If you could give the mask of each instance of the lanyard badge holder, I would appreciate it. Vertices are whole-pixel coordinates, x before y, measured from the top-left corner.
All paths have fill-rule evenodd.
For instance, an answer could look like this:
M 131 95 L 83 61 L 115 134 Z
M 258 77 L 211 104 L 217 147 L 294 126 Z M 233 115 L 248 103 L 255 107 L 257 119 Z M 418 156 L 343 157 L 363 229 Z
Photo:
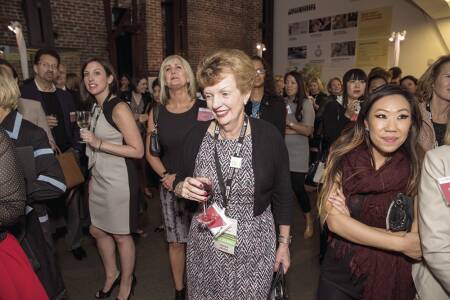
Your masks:
M 442 178 L 438 178 L 437 180 L 441 190 L 442 194 L 443 195 L 447 205 L 450 206 L 450 177 L 444 177 Z
M 240 169 L 242 166 L 242 161 L 241 152 L 249 121 L 247 116 L 245 116 L 244 123 L 241 129 L 237 147 L 234 154 L 231 158 L 230 163 L 231 169 L 225 181 L 220 165 L 220 163 L 217 151 L 216 143 L 219 137 L 219 127 L 216 125 L 214 136 L 214 158 L 220 192 L 223 202 L 223 208 L 216 203 L 208 208 L 208 213 L 210 209 L 217 213 L 218 219 L 225 223 L 219 228 L 214 229 L 215 226 L 208 226 L 209 229 L 214 236 L 214 247 L 219 250 L 229 254 L 233 254 L 237 243 L 237 220 L 226 216 L 226 212 L 231 192 L 232 183 L 235 175 L 236 169 Z M 210 225 L 218 225 L 221 223 L 214 223 Z

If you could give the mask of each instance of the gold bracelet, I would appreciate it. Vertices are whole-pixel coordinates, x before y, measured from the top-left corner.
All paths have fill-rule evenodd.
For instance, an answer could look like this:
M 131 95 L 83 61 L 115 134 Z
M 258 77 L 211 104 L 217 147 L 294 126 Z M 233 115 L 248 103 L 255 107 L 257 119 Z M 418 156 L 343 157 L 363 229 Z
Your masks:
M 97 151 L 101 151 L 102 142 L 104 141 L 100 140 L 100 143 L 98 148 Z

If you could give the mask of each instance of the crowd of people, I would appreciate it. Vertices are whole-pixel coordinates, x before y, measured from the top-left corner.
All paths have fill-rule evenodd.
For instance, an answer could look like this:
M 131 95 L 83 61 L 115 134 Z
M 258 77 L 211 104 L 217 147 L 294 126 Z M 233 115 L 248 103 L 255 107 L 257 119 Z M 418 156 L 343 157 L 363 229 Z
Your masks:
M 97 299 L 109 298 L 117 288 L 117 299 L 130 299 L 136 286 L 134 235 L 145 237 L 147 233 L 142 221 L 148 199 L 158 190 L 162 214 L 162 226 L 168 245 L 169 262 L 176 299 L 267 299 L 274 271 L 288 272 L 291 264 L 289 246 L 293 237 L 307 239 L 320 232 L 320 276 L 316 299 L 364 299 L 369 300 L 450 299 L 450 192 L 450 55 L 437 59 L 418 80 L 412 75 L 403 76 L 400 68 L 373 68 L 368 74 L 360 69 L 350 69 L 341 77 L 332 77 L 325 86 L 320 78 L 294 71 L 275 76 L 261 56 L 250 57 L 241 50 L 223 49 L 204 57 L 194 71 L 186 59 L 177 55 L 168 56 L 161 64 L 158 78 L 150 84 L 145 76 L 116 75 L 111 63 L 99 58 L 91 58 L 82 65 L 80 74 L 68 73 L 55 49 L 39 49 L 33 60 L 34 78 L 22 81 L 9 61 L 0 59 L 0 256 L 1 264 L 0 299 L 65 299 L 66 291 L 53 244 L 64 225 L 66 246 L 76 259 L 82 260 L 88 255 L 82 246 L 83 227 L 95 240 L 104 270 L 104 284 L 91 294 Z M 74 157 L 85 178 L 84 183 L 68 187 L 58 156 L 68 153 Z M 292 219 L 304 217 L 306 225 L 302 234 L 291 232 Z M 89 111 L 88 127 L 76 122 L 80 111 Z M 312 198 L 316 198 L 321 228 L 315 225 Z M 296 200 L 305 216 L 293 215 Z M 317 179 L 317 162 L 324 163 L 323 173 Z

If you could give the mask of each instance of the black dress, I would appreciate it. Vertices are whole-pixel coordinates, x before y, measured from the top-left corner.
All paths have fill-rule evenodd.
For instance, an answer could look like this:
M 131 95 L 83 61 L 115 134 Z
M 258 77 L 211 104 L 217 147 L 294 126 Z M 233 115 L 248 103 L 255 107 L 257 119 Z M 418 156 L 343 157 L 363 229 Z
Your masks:
M 197 118 L 198 112 L 200 107 L 205 107 L 206 103 L 201 100 L 194 100 L 196 101 L 188 111 L 181 113 L 171 113 L 163 106 L 159 106 L 158 130 L 162 152 L 161 159 L 164 166 L 169 173 L 177 173 L 180 168 L 180 150 L 182 149 L 184 140 L 188 132 L 198 123 Z M 186 206 L 186 201 L 176 197 L 174 193 L 165 189 L 161 185 L 160 192 L 160 196 L 162 207 L 163 219 L 165 227 L 166 237 L 167 242 L 171 242 L 186 243 L 188 238 L 189 228 L 192 214 Z

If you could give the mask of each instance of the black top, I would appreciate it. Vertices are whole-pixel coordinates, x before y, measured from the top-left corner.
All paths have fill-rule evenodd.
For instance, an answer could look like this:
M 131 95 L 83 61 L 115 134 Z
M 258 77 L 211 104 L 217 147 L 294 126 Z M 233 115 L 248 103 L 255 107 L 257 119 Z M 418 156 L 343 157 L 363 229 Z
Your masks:
M 319 107 L 318 112 L 325 107 L 326 103 L 330 101 L 330 99 L 325 93 L 321 92 L 320 92 L 317 94 L 312 96 L 315 100 L 316 103 Z
M 270 95 L 266 93 L 263 95 L 259 109 L 259 118 L 268 122 L 272 124 L 276 127 L 284 138 L 285 133 L 286 123 L 286 108 L 285 103 L 283 98 L 276 95 Z M 245 107 L 245 111 L 248 116 L 252 116 L 252 102 L 248 101 L 247 105 Z
M 58 121 L 58 125 L 52 129 L 52 133 L 54 137 L 56 143 L 60 150 L 63 152 L 70 148 L 72 143 L 66 133 L 63 120 L 64 120 L 64 115 L 62 109 L 55 92 L 41 92 L 43 100 L 43 105 L 46 115 L 55 115 Z
M 162 152 L 161 160 L 167 170 L 171 173 L 177 173 L 180 168 L 179 161 L 180 149 L 182 149 L 184 139 L 190 130 L 196 125 L 198 112 L 200 107 L 205 107 L 206 105 L 205 101 L 199 100 L 195 100 L 195 102 L 191 109 L 182 113 L 170 113 L 163 105 L 159 106 L 160 108 L 158 120 L 158 131 L 160 144 Z
M 23 174 L 20 170 L 15 152 L 13 142 L 8 137 L 4 130 L 0 128 L 0 208 L 0 241 L 5 237 L 4 228 L 14 224 L 24 212 L 26 196 L 25 184 Z
M 331 145 L 341 134 L 346 125 L 350 123 L 350 119 L 345 116 L 345 108 L 336 101 L 331 101 L 327 103 L 321 116 L 322 128 L 324 142 L 327 148 Z
M 441 124 L 433 122 L 433 127 L 435 132 L 436 140 L 438 144 L 438 146 L 442 146 L 444 143 L 444 139 L 447 125 L 445 124 Z
M 272 125 L 265 121 L 253 118 L 249 118 L 252 138 L 252 165 L 254 172 L 255 179 L 254 196 L 254 217 L 262 214 L 271 203 L 275 221 L 279 225 L 287 225 L 291 224 L 294 201 L 294 197 L 290 179 L 288 152 L 282 137 L 276 129 Z M 194 171 L 196 158 L 202 142 L 206 134 L 211 121 L 207 122 L 199 122 L 187 135 L 184 142 L 183 150 L 180 156 L 180 161 L 181 167 L 174 182 L 174 186 L 188 177 L 192 176 Z
M 310 139 L 309 143 L 310 147 L 318 147 L 320 146 L 321 138 L 323 133 L 322 124 L 322 115 L 327 103 L 334 100 L 333 98 L 328 96 L 325 93 L 321 92 L 320 93 L 316 95 L 311 95 L 315 98 L 316 103 L 319 107 L 316 111 L 314 122 L 314 132 Z

